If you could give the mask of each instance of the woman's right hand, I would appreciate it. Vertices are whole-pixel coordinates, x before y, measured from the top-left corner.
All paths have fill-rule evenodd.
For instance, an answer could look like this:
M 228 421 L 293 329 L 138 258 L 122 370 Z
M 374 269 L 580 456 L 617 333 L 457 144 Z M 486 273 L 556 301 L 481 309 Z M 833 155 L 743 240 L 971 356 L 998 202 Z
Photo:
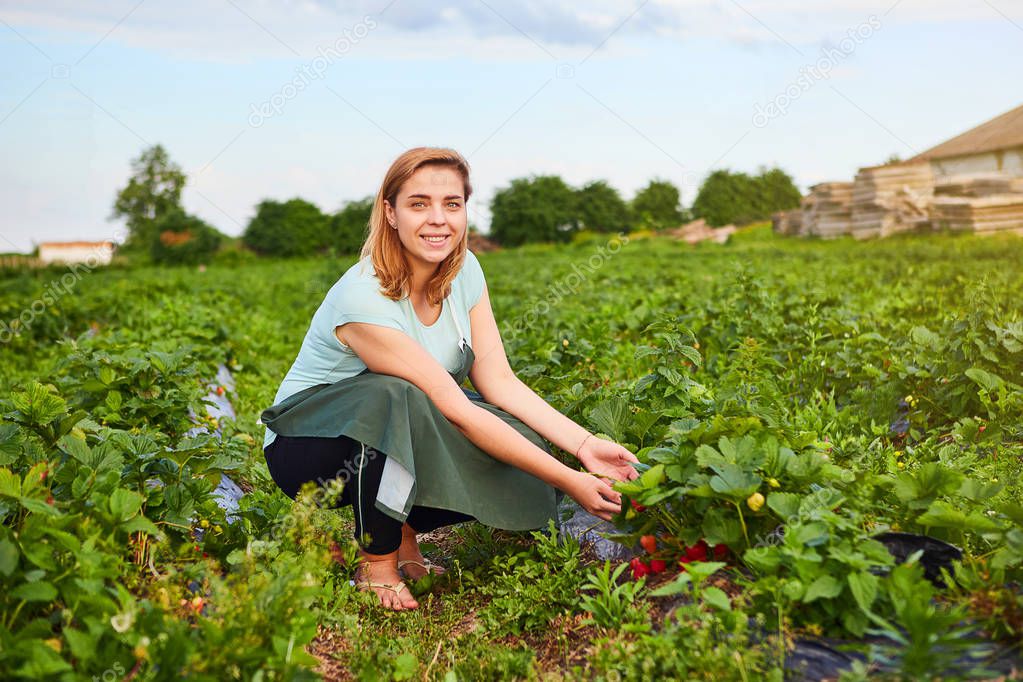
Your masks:
M 613 515 L 621 511 L 621 495 L 602 479 L 587 472 L 573 471 L 562 490 L 579 503 L 582 508 L 591 514 L 605 520 L 610 521 Z

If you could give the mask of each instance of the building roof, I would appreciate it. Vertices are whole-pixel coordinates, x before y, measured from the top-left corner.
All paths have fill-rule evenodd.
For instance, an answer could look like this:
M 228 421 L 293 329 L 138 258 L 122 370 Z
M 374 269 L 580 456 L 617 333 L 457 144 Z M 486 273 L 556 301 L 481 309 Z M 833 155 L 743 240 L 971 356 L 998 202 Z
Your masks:
M 935 160 L 1023 147 L 1023 104 L 951 139 L 921 153 L 912 160 Z
M 65 248 L 74 247 L 112 247 L 115 245 L 110 241 L 72 241 L 70 242 L 43 242 L 38 245 L 40 248 L 45 247 L 61 247 Z

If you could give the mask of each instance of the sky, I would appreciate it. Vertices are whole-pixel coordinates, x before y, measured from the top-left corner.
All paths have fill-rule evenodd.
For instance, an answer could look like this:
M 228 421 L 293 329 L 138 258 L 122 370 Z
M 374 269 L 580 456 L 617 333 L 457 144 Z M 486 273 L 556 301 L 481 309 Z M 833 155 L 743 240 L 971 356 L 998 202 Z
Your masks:
M 0 0 L 0 252 L 28 252 L 40 241 L 123 239 L 123 223 L 110 217 L 116 192 L 128 182 L 132 160 L 150 145 L 162 144 L 188 177 L 182 198 L 185 208 L 229 235 L 240 235 L 261 200 L 303 197 L 329 212 L 375 192 L 388 166 L 406 148 L 425 145 L 457 148 L 470 162 L 475 193 L 469 202 L 470 221 L 486 232 L 490 198 L 514 178 L 557 173 L 573 186 L 606 179 L 628 199 L 654 177 L 680 185 L 684 205 L 691 203 L 703 178 L 716 168 L 755 173 L 760 166 L 780 166 L 804 189 L 817 182 L 851 179 L 858 167 L 879 164 L 895 154 L 905 159 L 1023 103 L 1023 0 L 607 0 L 305 1 L 237 0 L 126 1 Z

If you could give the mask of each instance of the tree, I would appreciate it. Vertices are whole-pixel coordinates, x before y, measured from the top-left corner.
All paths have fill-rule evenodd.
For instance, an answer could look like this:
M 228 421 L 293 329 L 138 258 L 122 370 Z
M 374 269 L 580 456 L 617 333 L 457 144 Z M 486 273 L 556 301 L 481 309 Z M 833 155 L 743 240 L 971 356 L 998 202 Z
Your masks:
M 765 219 L 770 217 L 774 212 L 799 207 L 801 199 L 801 194 L 790 176 L 782 170 L 778 168 L 767 169 L 761 168 L 759 175 L 754 178 L 756 185 L 756 200 L 755 205 L 758 219 Z
M 179 207 L 174 207 L 158 219 L 154 224 L 155 236 L 149 249 L 154 262 L 166 264 L 192 264 L 209 262 L 221 243 L 224 235 L 199 218 L 188 214 Z
M 158 221 L 176 209 L 180 209 L 181 193 L 187 179 L 180 167 L 170 161 L 167 151 L 159 144 L 143 151 L 139 157 L 132 161 L 132 173 L 127 186 L 120 190 L 116 197 L 111 218 L 125 218 L 129 234 L 124 246 L 128 249 L 149 249 L 156 236 L 155 226 Z
M 790 176 L 780 169 L 762 169 L 757 176 L 721 170 L 711 173 L 703 183 L 693 205 L 693 212 L 713 226 L 732 224 L 740 225 L 769 218 L 772 213 L 798 206 L 801 196 Z
M 755 219 L 754 202 L 754 190 L 752 178 L 744 173 L 733 173 L 727 170 L 719 170 L 711 173 L 704 181 L 693 204 L 693 210 L 695 215 L 706 220 L 711 226 L 720 226 L 728 224 L 741 224 Z
M 530 178 L 513 179 L 509 187 L 498 190 L 491 202 L 491 226 L 490 235 L 501 244 L 509 246 L 520 245 L 529 242 L 556 241 L 568 241 L 578 228 L 575 191 L 558 176 L 534 176 Z
M 636 194 L 631 203 L 632 210 L 640 227 L 646 229 L 663 229 L 677 226 L 685 220 L 680 205 L 681 198 L 679 189 L 673 184 L 665 180 L 653 179 L 648 184 Z
M 597 180 L 587 184 L 576 193 L 577 210 L 577 217 L 585 229 L 601 232 L 629 231 L 633 222 L 633 218 L 629 207 L 616 190 L 603 180 Z
M 284 202 L 265 200 L 258 205 L 256 214 L 248 224 L 242 238 L 244 244 L 252 250 L 265 255 L 287 257 L 311 255 L 328 247 L 331 239 L 331 219 L 313 204 L 298 197 Z
M 368 232 L 368 225 L 375 197 L 370 196 L 361 200 L 347 202 L 342 209 L 332 216 L 330 228 L 331 239 L 330 243 L 337 252 L 343 254 L 354 254 L 360 251 Z

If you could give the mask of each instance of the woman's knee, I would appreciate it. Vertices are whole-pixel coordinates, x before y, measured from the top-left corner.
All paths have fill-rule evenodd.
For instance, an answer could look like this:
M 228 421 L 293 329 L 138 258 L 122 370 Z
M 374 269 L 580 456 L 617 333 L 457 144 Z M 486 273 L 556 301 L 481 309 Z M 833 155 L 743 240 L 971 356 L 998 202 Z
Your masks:
M 354 472 L 352 464 L 355 442 L 344 436 L 333 438 L 278 436 L 272 444 L 263 451 L 270 475 L 275 484 L 291 499 L 297 499 L 303 485 L 313 483 L 329 495 L 335 494 L 339 488 L 349 480 Z

